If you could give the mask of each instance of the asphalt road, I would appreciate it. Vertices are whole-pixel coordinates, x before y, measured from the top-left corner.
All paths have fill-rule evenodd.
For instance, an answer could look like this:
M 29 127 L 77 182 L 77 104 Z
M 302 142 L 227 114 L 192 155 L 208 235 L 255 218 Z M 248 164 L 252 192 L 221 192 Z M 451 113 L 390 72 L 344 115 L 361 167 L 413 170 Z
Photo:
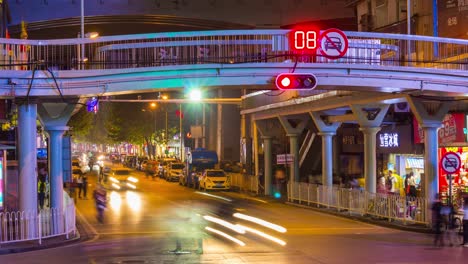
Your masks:
M 330 263 L 468 263 L 468 248 L 457 247 L 433 248 L 431 235 L 408 232 L 381 227 L 320 213 L 312 210 L 299 208 L 268 200 L 257 199 L 231 192 L 209 192 L 209 195 L 220 196 L 225 200 L 209 196 L 161 179 L 146 179 L 143 173 L 135 172 L 135 176 L 139 179 L 139 191 L 109 192 L 110 201 L 103 225 L 96 220 L 94 203 L 90 197 L 95 185 L 95 178 L 91 176 L 88 200 L 78 200 L 77 205 L 79 214 L 87 233 L 95 234 L 90 240 L 61 247 L 10 255 L 0 256 L 0 263 L 28 264 L 83 263 Z M 254 228 L 274 237 L 275 242 L 248 231 L 244 234 L 239 234 L 212 222 L 194 220 L 206 215 L 219 216 L 230 222 Z M 207 234 L 203 236 L 203 254 L 196 254 L 196 238 L 205 225 L 230 235 L 246 245 L 241 246 L 220 235 L 216 235 L 205 230 Z M 233 212 L 257 217 L 286 228 L 287 233 L 281 233 L 244 220 L 232 217 Z M 176 246 L 176 237 L 181 241 L 184 254 L 174 254 L 170 252 Z M 233 203 L 227 203 L 225 199 L 230 199 Z M 283 240 L 286 244 L 280 245 Z

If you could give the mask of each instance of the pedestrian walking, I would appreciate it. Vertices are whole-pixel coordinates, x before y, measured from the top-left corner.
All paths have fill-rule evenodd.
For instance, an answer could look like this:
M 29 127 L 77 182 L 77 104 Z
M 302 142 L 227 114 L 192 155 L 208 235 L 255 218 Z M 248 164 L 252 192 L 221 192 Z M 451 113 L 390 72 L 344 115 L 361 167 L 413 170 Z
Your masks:
M 465 247 L 468 247 L 468 197 L 465 197 L 464 199 L 463 212 L 463 244 L 461 244 Z
M 82 198 L 83 186 L 83 174 L 81 171 L 77 179 L 78 189 L 79 189 L 78 194 L 78 198 L 80 199 Z
M 438 199 L 438 195 L 436 195 L 436 199 L 433 204 L 431 210 L 432 208 L 432 215 L 433 227 L 435 231 L 434 246 L 444 246 L 444 239 L 442 225 L 443 220 L 442 219 L 442 209 L 443 205 L 441 201 Z
M 41 211 L 44 207 L 45 196 L 46 188 L 45 181 L 43 177 L 41 177 L 39 178 L 38 187 L 38 197 L 39 207 Z
M 408 183 L 409 189 L 408 196 L 412 197 L 416 197 L 417 196 L 416 181 L 413 172 L 410 172 L 409 176 L 408 174 Z
M 87 195 L 88 183 L 88 178 L 86 174 L 84 174 L 83 177 L 83 199 L 87 199 Z

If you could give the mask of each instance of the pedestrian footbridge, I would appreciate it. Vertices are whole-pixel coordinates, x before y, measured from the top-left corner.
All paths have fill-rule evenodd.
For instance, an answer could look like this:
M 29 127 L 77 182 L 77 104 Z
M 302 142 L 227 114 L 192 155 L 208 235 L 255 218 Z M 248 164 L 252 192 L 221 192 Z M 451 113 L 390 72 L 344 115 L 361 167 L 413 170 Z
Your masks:
M 343 58 L 336 60 L 326 59 L 319 51 L 314 54 L 300 54 L 289 49 L 288 30 L 235 30 L 224 31 L 179 32 L 103 37 L 95 39 L 31 40 L 4 39 L 0 41 L 0 58 L 3 62 L 0 66 L 0 95 L 5 98 L 23 96 L 90 96 L 153 91 L 157 89 L 177 89 L 198 86 L 206 87 L 235 86 L 263 89 L 272 89 L 272 80 L 277 74 L 292 71 L 314 73 L 318 78 L 318 90 L 349 90 L 387 92 L 393 93 L 419 90 L 425 94 L 451 96 L 462 96 L 468 93 L 467 75 L 468 65 L 468 41 L 464 40 L 390 34 L 359 32 L 346 32 L 349 39 L 349 49 Z
M 52 201 L 54 207 L 61 208 L 62 172 L 60 151 L 62 142 L 61 138 L 73 109 L 70 102 L 84 97 L 147 92 L 171 89 L 182 89 L 195 87 L 232 88 L 260 90 L 242 97 L 243 138 L 250 138 L 248 123 L 253 125 L 254 146 L 258 146 L 257 130 L 264 145 L 265 193 L 270 195 L 272 174 L 271 142 L 277 125 L 289 138 L 290 152 L 294 157 L 299 157 L 298 139 L 308 120 L 312 120 L 322 138 L 322 184 L 332 186 L 332 137 L 341 123 L 352 122 L 359 124 L 364 135 L 364 143 L 366 191 L 376 193 L 376 135 L 391 103 L 408 102 L 414 115 L 425 133 L 425 170 L 424 188 L 426 197 L 434 197 L 438 187 L 437 132 L 444 116 L 452 107 L 451 102 L 459 102 L 468 96 L 468 40 L 392 34 L 360 32 L 346 32 L 349 42 L 349 50 L 341 59 L 329 60 L 319 51 L 313 54 L 294 51 L 289 48 L 289 30 L 235 30 L 230 31 L 173 32 L 149 34 L 101 37 L 94 39 L 23 40 L 0 39 L 0 98 L 15 98 L 18 104 L 20 184 L 20 193 L 33 193 L 35 168 L 29 164 L 35 164 L 35 147 L 37 114 L 50 136 Z M 317 77 L 318 86 L 314 91 L 277 93 L 272 96 L 264 90 L 274 90 L 273 80 L 278 74 L 287 72 L 312 73 Z M 35 197 L 22 197 L 21 210 L 36 210 Z M 291 166 L 290 182 L 298 181 L 299 162 L 296 158 Z

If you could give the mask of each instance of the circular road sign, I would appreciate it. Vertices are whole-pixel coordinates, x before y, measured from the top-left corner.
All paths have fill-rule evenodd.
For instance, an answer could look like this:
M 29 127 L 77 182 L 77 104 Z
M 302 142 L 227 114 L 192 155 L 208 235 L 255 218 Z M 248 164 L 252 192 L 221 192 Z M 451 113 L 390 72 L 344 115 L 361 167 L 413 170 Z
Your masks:
M 457 153 L 453 152 L 447 152 L 441 159 L 441 165 L 440 163 L 442 170 L 448 174 L 450 174 L 457 173 L 459 170 L 461 166 L 461 161 L 460 157 Z
M 343 31 L 333 28 L 323 31 L 320 37 L 320 46 L 321 52 L 326 58 L 331 59 L 336 59 L 340 58 L 344 56 L 348 50 L 348 41 L 347 37 Z

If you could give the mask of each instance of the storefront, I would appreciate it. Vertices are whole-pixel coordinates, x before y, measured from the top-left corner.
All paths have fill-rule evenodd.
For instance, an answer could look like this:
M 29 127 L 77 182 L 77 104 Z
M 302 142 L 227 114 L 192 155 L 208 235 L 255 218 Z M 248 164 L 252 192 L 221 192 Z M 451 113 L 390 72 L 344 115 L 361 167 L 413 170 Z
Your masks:
M 453 113 L 445 115 L 442 128 L 439 131 L 439 159 L 448 152 L 452 152 L 459 153 L 462 163 L 460 172 L 452 175 L 452 190 L 454 205 L 457 206 L 459 199 L 460 193 L 468 191 L 468 179 L 467 175 L 468 167 L 468 144 L 466 138 L 466 129 L 467 117 L 465 113 Z M 439 167 L 439 192 L 443 201 L 447 201 L 449 190 L 449 176 Z M 418 126 L 416 121 L 414 127 L 415 143 L 424 143 L 424 134 L 421 128 Z
M 404 177 L 412 172 L 415 177 L 416 184 L 419 184 L 424 171 L 423 146 L 417 146 L 413 143 L 412 128 L 411 124 L 399 125 L 391 125 L 383 126 L 377 134 L 376 148 L 377 160 L 377 175 L 386 175 L 390 169 L 394 175 L 397 176 L 399 184 L 398 189 L 401 189 L 401 193 L 404 194 Z M 363 155 L 363 136 L 357 125 L 349 125 L 340 129 L 339 134 L 339 138 L 341 142 L 340 167 L 340 173 L 346 177 L 359 178 L 364 178 L 363 171 L 364 164 Z

